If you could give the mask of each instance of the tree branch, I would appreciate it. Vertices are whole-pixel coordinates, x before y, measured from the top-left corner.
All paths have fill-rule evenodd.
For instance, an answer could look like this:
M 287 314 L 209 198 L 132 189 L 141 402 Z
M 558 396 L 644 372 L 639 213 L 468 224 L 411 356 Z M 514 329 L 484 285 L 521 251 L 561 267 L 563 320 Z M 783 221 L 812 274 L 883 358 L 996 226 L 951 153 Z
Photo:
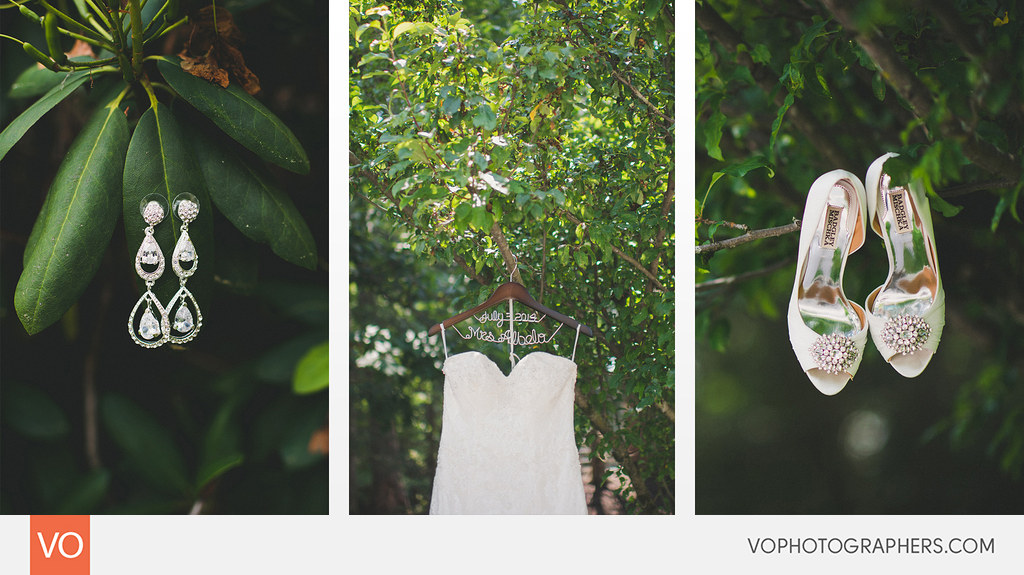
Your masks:
M 991 181 L 968 183 L 953 186 L 937 192 L 938 195 L 943 198 L 952 198 L 970 194 L 975 192 L 996 189 L 1012 187 L 1019 183 L 1019 179 L 1003 179 Z
M 524 286 L 523 281 L 517 265 L 518 261 L 517 257 L 512 252 L 505 236 L 497 219 L 493 224 L 489 234 L 493 238 L 504 261 L 508 272 L 510 273 L 512 280 Z
M 721 221 L 706 219 L 708 218 L 697 217 L 695 222 L 710 225 L 718 225 L 740 230 L 744 232 L 748 232 L 750 228 L 746 225 L 727 221 Z
M 835 0 L 820 0 L 835 18 L 855 39 L 866 52 L 887 81 L 920 119 L 930 115 L 933 103 L 931 92 L 900 58 L 890 41 L 878 30 L 866 31 L 858 29 L 848 6 Z M 1017 160 L 986 142 L 977 139 L 974 134 L 966 131 L 956 119 L 942 122 L 940 129 L 942 136 L 959 142 L 964 155 L 974 164 L 991 173 L 1015 180 L 1021 177 L 1021 169 Z
M 569 19 L 583 34 L 599 58 L 604 60 L 614 79 L 623 85 L 627 87 L 636 98 L 641 101 L 648 110 L 667 123 L 661 126 L 657 121 L 652 120 L 655 125 L 662 129 L 668 141 L 672 142 L 672 133 L 671 128 L 674 124 L 674 120 L 665 114 L 659 109 L 648 99 L 624 76 L 617 71 L 613 65 L 598 48 L 593 36 L 579 18 L 570 17 Z M 576 42 L 570 40 L 573 44 L 579 46 Z
M 770 274 L 791 264 L 795 259 L 789 258 L 770 265 L 764 268 L 735 275 L 723 277 L 696 284 L 695 289 L 698 292 L 705 291 L 715 287 L 727 286 L 758 277 Z
M 661 215 L 662 221 L 671 223 L 669 216 L 674 205 L 674 170 L 669 172 L 666 193 L 662 203 Z M 666 228 L 662 227 L 656 234 L 654 245 L 660 248 L 664 241 L 666 233 Z M 653 261 L 649 270 L 652 274 L 656 274 L 659 268 L 661 259 L 661 251 L 659 250 Z
M 92 340 L 83 364 L 83 389 L 84 433 L 86 457 L 90 469 L 97 470 L 103 467 L 99 449 L 99 420 L 97 410 L 98 405 L 96 383 L 96 374 L 99 355 L 103 348 L 102 329 L 104 319 L 109 309 L 112 296 L 112 287 L 109 281 L 103 284 L 99 297 L 99 301 L 96 311 L 97 315 Z M 104 258 L 104 264 L 108 264 L 108 258 Z M 104 274 L 105 278 L 110 278 L 111 274 Z
M 609 244 L 612 251 L 642 273 L 652 281 L 657 290 L 662 291 L 666 291 L 663 285 L 653 273 L 646 268 L 638 261 L 626 254 L 620 249 L 613 244 Z M 563 208 L 559 208 L 559 212 L 576 225 L 584 223 L 581 220 Z M 589 239 L 589 231 L 585 229 L 585 233 Z
M 611 73 L 614 78 L 629 89 L 637 99 L 638 99 L 652 112 L 670 125 L 673 123 L 671 119 L 662 112 L 641 93 L 628 79 L 623 76 L 616 70 L 612 69 Z
M 992 66 L 992 62 L 984 58 L 982 48 L 971 34 L 965 32 L 964 22 L 947 0 L 913 0 L 918 8 L 935 16 L 945 31 L 968 57 L 981 67 L 990 79 L 1001 73 Z
M 793 223 L 783 226 L 765 229 L 751 231 L 743 235 L 713 243 L 695 246 L 695 253 L 698 255 L 708 253 L 713 253 L 719 250 L 733 248 L 743 244 L 758 240 L 772 237 L 776 237 L 795 232 L 800 230 L 800 222 L 795 220 Z

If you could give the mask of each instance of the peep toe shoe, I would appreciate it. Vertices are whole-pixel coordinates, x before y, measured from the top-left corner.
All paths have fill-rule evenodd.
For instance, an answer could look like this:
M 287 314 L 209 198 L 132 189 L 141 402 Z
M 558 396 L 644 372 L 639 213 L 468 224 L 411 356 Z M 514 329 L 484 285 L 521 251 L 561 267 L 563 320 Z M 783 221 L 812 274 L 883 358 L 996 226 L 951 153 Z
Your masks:
M 944 323 L 944 294 L 939 269 L 929 202 L 921 182 L 913 181 L 907 186 L 890 186 L 890 176 L 884 170 L 885 161 L 898 154 L 888 153 L 875 160 L 867 171 L 866 188 L 870 226 L 883 240 L 889 259 L 889 270 L 886 282 L 870 293 L 865 304 L 873 342 L 883 357 L 897 372 L 906 377 L 916 377 L 925 369 L 938 346 Z
M 788 311 L 788 320 L 790 340 L 799 363 L 814 386 L 824 395 L 833 395 L 841 391 L 856 372 L 862 359 L 868 332 L 868 321 L 865 310 L 845 296 L 842 285 L 847 257 L 863 245 L 866 231 L 865 189 L 858 177 L 844 170 L 834 170 L 819 177 L 812 185 L 807 196 L 800 233 L 797 268 Z

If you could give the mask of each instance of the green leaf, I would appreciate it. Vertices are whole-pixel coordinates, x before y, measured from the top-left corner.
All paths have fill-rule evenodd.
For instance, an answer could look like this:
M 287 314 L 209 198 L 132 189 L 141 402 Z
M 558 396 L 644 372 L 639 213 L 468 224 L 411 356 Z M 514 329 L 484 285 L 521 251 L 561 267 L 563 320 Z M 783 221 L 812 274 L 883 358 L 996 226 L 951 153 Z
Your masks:
M 793 93 L 788 93 L 783 104 L 779 109 L 776 117 L 772 124 L 770 137 L 769 150 L 771 154 L 774 154 L 774 148 L 778 133 L 781 127 L 782 121 L 785 114 L 795 101 L 795 97 Z
M 585 268 L 589 267 L 589 257 L 584 251 L 581 250 L 574 252 L 573 256 L 576 262 L 580 267 Z
M 828 99 L 832 99 L 832 95 L 830 89 L 824 76 L 824 65 L 819 63 L 815 65 L 815 71 L 817 79 L 825 95 Z
M 73 484 L 74 486 L 65 496 L 63 500 L 55 510 L 60 515 L 87 514 L 94 512 L 101 502 L 109 487 L 111 474 L 107 469 L 98 469 L 91 472 Z
M 892 157 L 886 160 L 884 166 L 884 172 L 890 176 L 890 186 L 905 186 L 909 185 L 916 167 L 916 162 L 908 156 L 903 155 Z
M 462 103 L 462 99 L 454 95 L 449 95 L 444 98 L 442 105 L 442 113 L 449 117 L 452 116 L 459 111 Z
M 432 34 L 434 30 L 434 26 L 426 22 L 403 22 L 394 27 L 392 34 L 392 38 L 397 40 L 399 36 L 407 32 L 414 35 Z
M 70 427 L 67 419 L 60 407 L 37 387 L 5 381 L 3 402 L 0 406 L 4 423 L 17 432 L 32 439 L 54 439 L 66 435 Z
M 252 374 L 257 380 L 275 384 L 291 384 L 294 376 L 296 366 L 312 347 L 320 343 L 324 338 L 321 331 L 308 331 L 301 335 L 270 348 L 261 354 L 258 360 L 252 364 Z
M 33 125 L 45 114 L 73 92 L 90 77 L 88 70 L 61 75 L 64 80 L 51 89 L 16 118 L 0 133 L 0 160 L 2 160 L 10 150 Z
M 233 83 L 225 89 L 183 71 L 177 59 L 161 58 L 156 64 L 167 82 L 189 103 L 209 118 L 227 134 L 266 161 L 300 174 L 307 174 L 310 168 L 306 152 L 290 129 L 261 103 Z
M 55 195 L 48 193 L 45 199 L 28 238 L 23 255 L 23 267 L 27 266 L 38 242 L 48 221 L 48 213 L 51 202 L 51 198 Z
M 879 101 L 884 101 L 886 90 L 886 84 L 882 75 L 880 72 L 876 72 L 872 79 L 872 89 L 875 96 Z
M 161 197 L 169 210 L 178 194 L 188 192 L 198 197 L 200 210 L 199 215 L 189 226 L 189 235 L 201 260 L 195 275 L 189 281 L 189 289 L 200 302 L 204 299 L 200 293 L 207 290 L 213 276 L 213 247 L 212 204 L 205 185 L 202 173 L 182 131 L 169 108 L 159 103 L 142 114 L 128 148 L 123 180 L 124 221 L 130 262 L 133 268 L 137 250 L 142 242 L 146 225 L 140 214 L 140 205 L 145 197 L 153 193 Z M 168 261 L 180 234 L 181 221 L 168 215 L 155 229 L 154 236 Z M 169 301 L 178 287 L 176 281 L 167 281 L 157 280 L 154 291 L 161 300 Z
M 480 106 L 478 112 L 474 117 L 473 124 L 476 127 L 481 127 L 489 131 L 494 130 L 497 125 L 497 118 L 495 112 L 492 110 L 490 105 L 485 103 Z
M 223 287 L 236 294 L 248 296 L 253 294 L 258 284 L 259 252 L 261 248 L 246 238 L 232 226 L 218 225 L 214 227 L 214 239 L 217 250 L 217 268 L 214 280 L 218 286 Z
M 269 245 L 275 254 L 287 261 L 314 271 L 317 265 L 317 249 L 312 234 L 302 216 L 292 201 L 263 170 L 247 162 L 224 144 L 213 141 L 194 128 L 186 128 L 211 197 L 220 212 L 240 231 L 251 240 Z
M 22 72 L 11 85 L 8 96 L 13 99 L 21 99 L 35 97 L 44 94 L 58 84 L 67 77 L 67 73 L 55 72 L 45 68 L 41 68 L 37 65 L 33 64 Z
M 329 294 L 325 286 L 293 283 L 263 281 L 258 288 L 258 293 L 287 316 L 303 322 L 309 325 L 321 326 L 328 324 Z
M 935 192 L 930 183 L 926 181 L 925 183 L 929 198 L 930 206 L 937 210 L 945 217 L 955 217 L 964 207 L 952 204 L 941 197 Z
M 471 208 L 469 202 L 461 202 L 455 207 L 454 214 L 455 223 L 460 226 L 463 230 L 469 221 Z
M 770 50 L 763 44 L 756 44 L 750 54 L 752 61 L 761 64 L 766 64 L 770 62 L 771 58 Z
M 403 160 L 392 165 L 389 169 L 387 173 L 389 178 L 392 178 L 407 167 L 412 164 L 412 160 Z
M 720 147 L 720 141 L 722 137 L 722 130 L 728 118 L 722 113 L 716 110 L 711 116 L 704 126 L 705 145 L 708 155 L 712 158 L 720 161 L 724 161 Z
M 55 176 L 44 207 L 34 228 L 24 260 L 25 266 L 16 288 L 15 305 L 19 318 L 29 334 L 35 334 L 57 321 L 78 299 L 98 269 L 119 215 L 118 184 L 124 164 L 128 138 L 127 122 L 122 110 L 112 104 L 98 110 L 76 139 Z
M 487 206 L 473 206 L 469 212 L 469 224 L 483 231 L 488 231 L 492 228 L 493 220 L 486 207 Z
M 100 405 L 101 419 L 110 437 L 125 455 L 133 468 L 155 488 L 182 493 L 190 493 L 191 487 L 187 478 L 184 459 L 170 432 L 157 422 L 156 418 L 129 399 L 119 395 L 110 394 L 101 398 Z
M 703 208 L 710 193 L 719 179 L 726 175 L 724 172 L 715 172 L 712 176 L 709 186 L 701 203 L 698 209 L 698 218 L 703 214 Z
M 729 165 L 713 174 L 709 186 L 701 203 L 698 207 L 698 216 L 702 213 L 703 207 L 711 191 L 719 180 L 726 175 L 741 178 L 751 171 L 755 169 L 763 167 L 767 169 L 770 177 L 774 177 L 774 172 L 769 161 L 763 156 L 759 155 L 748 158 L 742 162 Z
M 201 490 L 206 485 L 229 470 L 242 464 L 244 456 L 241 450 L 241 429 L 234 415 L 237 407 L 237 401 L 228 400 L 218 411 L 214 417 L 205 435 L 201 457 L 195 485 L 197 491 Z
M 298 394 L 310 394 L 329 387 L 329 342 L 324 342 L 309 350 L 296 365 L 292 381 L 293 391 Z

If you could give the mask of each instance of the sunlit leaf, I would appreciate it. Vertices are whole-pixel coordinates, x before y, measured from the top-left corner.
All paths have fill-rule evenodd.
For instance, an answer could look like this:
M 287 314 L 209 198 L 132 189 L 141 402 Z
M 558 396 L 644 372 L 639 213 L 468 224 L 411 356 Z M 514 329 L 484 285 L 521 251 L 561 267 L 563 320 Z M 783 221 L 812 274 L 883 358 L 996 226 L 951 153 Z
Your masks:
M 329 342 L 324 342 L 308 350 L 308 351 L 296 365 L 292 382 L 293 391 L 298 394 L 307 394 L 314 393 L 328 387 L 329 383 L 329 371 L 328 367 L 329 357 Z

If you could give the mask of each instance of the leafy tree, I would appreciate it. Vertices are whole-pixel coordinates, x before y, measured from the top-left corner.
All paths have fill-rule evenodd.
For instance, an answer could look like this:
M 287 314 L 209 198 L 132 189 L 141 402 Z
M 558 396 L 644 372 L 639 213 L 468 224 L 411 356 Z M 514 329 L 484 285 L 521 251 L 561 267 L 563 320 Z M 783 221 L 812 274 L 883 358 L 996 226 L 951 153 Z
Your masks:
M 3 189 L 2 325 L 4 350 L 2 397 L 3 450 L 0 507 L 5 513 L 124 513 L 147 512 L 326 513 L 327 393 L 326 188 L 325 67 L 326 25 L 310 15 L 326 12 L 326 2 L 306 1 L 277 5 L 255 1 L 187 2 L 149 0 L 49 2 L 40 0 L 0 5 L 2 41 L 22 51 L 3 51 L 0 148 Z M 185 348 L 168 344 L 154 351 L 137 347 L 125 332 L 126 320 L 145 287 L 135 272 L 135 258 L 143 237 L 142 198 L 155 193 L 170 207 L 179 193 L 197 196 L 201 212 L 188 230 L 202 262 L 188 284 L 205 316 L 201 334 Z M 180 232 L 180 221 L 169 217 L 156 227 L 155 237 L 168 259 Z M 168 302 L 179 286 L 174 274 L 164 274 L 152 288 L 160 301 Z
M 1024 29 L 1012 3 L 940 1 L 936 2 L 740 2 L 719 0 L 698 2 L 696 9 L 696 172 L 697 342 L 698 511 L 713 512 L 972 512 L 1007 508 L 1005 495 L 1018 491 L 1024 456 L 1021 317 L 1024 268 L 1016 255 L 1024 245 L 1019 218 L 1024 82 L 1014 71 L 1024 66 Z M 788 348 L 784 316 L 793 278 L 799 218 L 807 189 L 819 174 L 841 167 L 863 177 L 869 163 L 889 150 L 902 154 L 893 177 L 919 179 L 927 190 L 936 223 L 937 249 L 947 297 L 944 338 L 929 369 L 915 380 L 903 380 L 868 346 L 862 368 L 837 398 L 818 398 Z M 869 238 L 866 248 L 849 259 L 845 276 L 846 295 L 859 302 L 885 279 L 887 259 L 880 243 Z M 874 424 L 878 449 L 866 455 L 849 446 L 867 428 Z M 957 485 L 922 488 L 925 474 L 959 472 Z M 757 487 L 746 484 L 757 470 Z
M 488 2 L 352 3 L 350 15 L 350 158 L 353 220 L 352 243 L 353 284 L 351 389 L 353 512 L 425 512 L 440 429 L 442 379 L 439 343 L 426 335 L 428 326 L 480 302 L 511 275 L 547 306 L 561 310 L 595 329 L 594 341 L 580 341 L 577 353 L 577 440 L 591 450 L 597 491 L 612 489 L 631 512 L 665 513 L 674 511 L 674 326 L 673 4 L 660 1 L 504 3 Z M 372 477 L 392 477 L 387 496 L 372 491 Z M 568 355 L 573 335 L 561 332 L 555 349 Z

